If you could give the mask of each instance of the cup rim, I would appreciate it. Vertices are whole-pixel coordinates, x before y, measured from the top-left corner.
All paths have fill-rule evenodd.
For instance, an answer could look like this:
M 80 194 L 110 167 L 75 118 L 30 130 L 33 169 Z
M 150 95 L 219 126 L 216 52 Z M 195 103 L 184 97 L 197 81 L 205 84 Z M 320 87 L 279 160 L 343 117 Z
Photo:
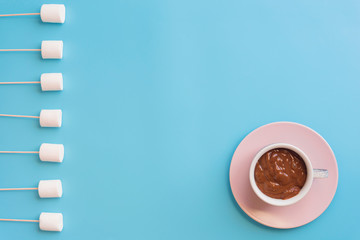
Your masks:
M 263 148 L 259 151 L 257 153 L 253 159 L 250 168 L 249 176 L 250 178 L 250 184 L 253 190 L 258 197 L 265 202 L 271 205 L 276 206 L 286 206 L 291 205 L 301 200 L 309 191 L 311 187 L 313 180 L 313 170 L 311 162 L 307 155 L 302 150 L 295 146 L 291 144 L 285 143 L 275 143 L 267 146 Z M 270 197 L 264 194 L 257 186 L 255 180 L 255 172 L 254 174 L 256 164 L 262 155 L 268 151 L 277 148 L 285 148 L 293 151 L 297 153 L 302 158 L 305 163 L 307 170 L 307 177 L 304 185 L 298 194 L 291 198 L 283 200 L 284 199 L 278 199 Z

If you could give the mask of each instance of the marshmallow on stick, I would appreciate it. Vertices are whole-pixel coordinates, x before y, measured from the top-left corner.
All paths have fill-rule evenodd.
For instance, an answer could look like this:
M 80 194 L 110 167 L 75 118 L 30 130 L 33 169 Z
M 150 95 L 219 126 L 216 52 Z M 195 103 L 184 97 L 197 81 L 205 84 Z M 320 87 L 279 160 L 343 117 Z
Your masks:
M 40 198 L 61 198 L 63 193 L 61 180 L 41 180 L 38 185 L 38 187 L 22 188 L 0 188 L 0 191 L 20 191 L 33 190 L 37 190 Z
M 43 22 L 52 23 L 64 23 L 65 21 L 65 5 L 61 4 L 43 4 L 40 9 L 40 13 L 25 13 L 5 14 L 0 14 L 0 17 L 4 17 L 23 16 L 36 15 L 40 15 L 40 17 Z
M 27 118 L 38 118 L 40 123 L 40 126 L 43 127 L 61 127 L 62 123 L 62 111 L 59 109 L 54 109 L 50 110 L 49 109 L 45 110 L 41 110 L 40 115 L 40 116 L 19 115 L 5 114 L 0 114 L 0 116 L 7 117 Z
M 64 158 L 64 145 L 62 144 L 56 144 L 45 143 L 41 144 L 40 149 L 39 151 L 0 151 L 0 153 L 7 154 L 39 154 L 39 157 L 41 161 L 50 162 L 62 162 Z
M 42 212 L 38 220 L 15 219 L 0 219 L 0 221 L 17 222 L 32 222 L 39 223 L 39 226 L 40 230 L 47 231 L 52 231 L 61 232 L 63 229 L 63 217 L 62 213 L 56 213 Z
M 57 40 L 45 40 L 47 41 L 42 41 L 40 49 L 0 49 L 0 52 L 41 52 L 41 55 L 43 59 L 62 59 L 63 55 L 63 41 Z
M 40 78 L 40 81 L 36 81 L 16 82 L 0 82 L 0 85 L 21 84 L 41 84 L 41 87 L 42 91 L 62 91 L 63 89 L 63 78 L 62 73 L 43 73 Z

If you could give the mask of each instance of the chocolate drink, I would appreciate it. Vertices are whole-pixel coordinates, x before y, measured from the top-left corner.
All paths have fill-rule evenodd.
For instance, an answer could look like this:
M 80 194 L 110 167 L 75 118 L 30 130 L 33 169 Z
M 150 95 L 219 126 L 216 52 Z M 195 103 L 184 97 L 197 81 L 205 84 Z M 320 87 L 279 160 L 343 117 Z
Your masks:
M 298 194 L 305 183 L 307 176 L 307 171 L 306 166 L 302 158 L 298 154 L 291 150 L 282 148 L 276 148 L 269 151 L 262 155 L 258 161 L 255 168 L 255 181 L 258 188 L 266 195 L 272 198 L 281 199 L 288 199 Z

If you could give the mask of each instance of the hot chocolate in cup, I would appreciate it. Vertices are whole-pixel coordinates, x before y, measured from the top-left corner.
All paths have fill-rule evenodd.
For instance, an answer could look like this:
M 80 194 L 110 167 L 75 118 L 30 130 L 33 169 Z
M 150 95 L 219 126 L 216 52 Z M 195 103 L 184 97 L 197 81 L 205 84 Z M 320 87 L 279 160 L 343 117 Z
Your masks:
M 253 190 L 260 199 L 269 204 L 276 206 L 287 206 L 296 203 L 306 196 L 310 189 L 314 178 L 327 178 L 327 170 L 323 169 L 313 169 L 311 161 L 305 153 L 297 147 L 293 145 L 285 143 L 276 143 L 265 147 L 256 154 L 250 166 L 250 183 Z

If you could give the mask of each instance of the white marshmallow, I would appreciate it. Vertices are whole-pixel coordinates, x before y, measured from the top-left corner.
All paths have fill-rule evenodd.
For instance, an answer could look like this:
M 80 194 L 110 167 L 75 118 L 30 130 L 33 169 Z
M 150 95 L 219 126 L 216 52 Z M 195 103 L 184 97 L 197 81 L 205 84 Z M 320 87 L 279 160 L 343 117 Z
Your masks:
M 39 222 L 39 226 L 41 230 L 46 231 L 56 231 L 61 232 L 63 228 L 63 215 L 60 213 L 50 213 L 44 212 L 40 214 Z
M 62 123 L 62 111 L 60 110 L 41 110 L 40 115 L 40 126 L 43 127 L 61 127 Z
M 62 144 L 54 144 L 44 143 L 40 145 L 39 156 L 41 161 L 54 162 L 62 162 L 64 157 L 64 145 Z
M 62 197 L 62 193 L 63 193 L 62 189 L 62 185 L 61 180 L 41 180 L 38 185 L 38 191 L 40 198 L 58 198 Z
M 43 59 L 62 59 L 63 55 L 63 41 L 42 41 L 41 48 L 41 54 Z
M 65 21 L 65 6 L 62 4 L 43 4 L 41 8 L 40 15 L 41 19 L 43 22 L 56 23 L 64 23 Z
M 61 73 L 45 73 L 41 75 L 41 85 L 42 91 L 59 91 L 63 90 L 63 77 Z

